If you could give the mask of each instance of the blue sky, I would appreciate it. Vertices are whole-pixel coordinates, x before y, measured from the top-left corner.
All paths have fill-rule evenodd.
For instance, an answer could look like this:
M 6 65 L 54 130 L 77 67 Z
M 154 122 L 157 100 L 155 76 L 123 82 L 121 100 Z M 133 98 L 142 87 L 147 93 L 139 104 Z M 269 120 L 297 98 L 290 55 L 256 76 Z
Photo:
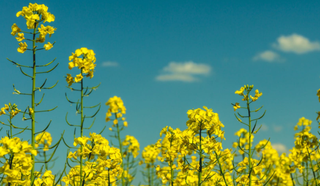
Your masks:
M 281 152 L 286 152 L 294 146 L 294 127 L 301 116 L 312 120 L 313 133 L 317 134 L 316 112 L 320 107 L 316 93 L 320 86 L 319 60 L 320 54 L 320 39 L 318 21 L 320 17 L 318 10 L 320 1 L 309 1 L 305 3 L 297 1 L 240 1 L 125 1 L 62 1 L 37 1 L 32 3 L 44 4 L 49 7 L 48 11 L 55 15 L 55 21 L 48 24 L 58 29 L 47 41 L 57 42 L 50 51 L 39 51 L 37 55 L 38 64 L 44 64 L 55 58 L 59 65 L 55 70 L 48 74 L 37 76 L 37 86 L 41 85 L 44 79 L 48 77 L 47 86 L 52 85 L 59 80 L 58 84 L 54 89 L 40 91 L 46 95 L 38 109 L 48 109 L 58 106 L 56 110 L 49 113 L 39 113 L 36 117 L 36 131 L 42 130 L 52 118 L 52 123 L 48 130 L 53 136 L 53 144 L 57 141 L 64 129 L 67 143 L 72 144 L 74 128 L 68 126 L 64 118 L 68 111 L 70 121 L 76 123 L 80 116 L 75 114 L 75 106 L 70 106 L 65 97 L 65 93 L 76 101 L 80 96 L 68 89 L 64 76 L 68 73 L 75 75 L 77 71 L 68 69 L 68 58 L 77 48 L 86 47 L 95 51 L 97 60 L 94 78 L 85 80 L 85 85 L 94 86 L 101 82 L 100 87 L 85 99 L 85 104 L 89 106 L 100 102 L 102 106 L 92 129 L 83 133 L 88 136 L 89 132 L 100 132 L 104 126 L 110 127 L 111 123 L 105 123 L 105 114 L 108 108 L 105 104 L 111 96 L 121 97 L 127 109 L 126 117 L 129 124 L 122 136 L 131 135 L 137 138 L 141 146 L 141 152 L 144 147 L 158 140 L 161 129 L 166 126 L 174 128 L 186 129 L 187 111 L 205 106 L 218 113 L 221 121 L 224 125 L 225 135 L 224 148 L 231 148 L 231 144 L 237 139 L 233 134 L 245 126 L 236 121 L 231 103 L 242 102 L 240 96 L 233 93 L 245 84 L 254 84 L 257 89 L 264 94 L 252 106 L 257 108 L 264 105 L 258 116 L 267 110 L 266 115 L 258 124 L 263 126 L 261 130 L 255 137 L 255 142 L 270 138 L 271 144 Z M 15 14 L 30 2 L 19 0 L 16 1 L 1 1 L 0 6 L 5 8 L 0 13 L 2 18 L 0 56 L 2 65 L 0 78 L 2 89 L 0 105 L 15 102 L 22 111 L 32 102 L 28 96 L 13 95 L 12 83 L 22 92 L 29 92 L 31 88 L 31 80 L 21 74 L 19 69 L 6 60 L 7 58 L 29 66 L 33 60 L 30 50 L 22 54 L 17 52 L 18 42 L 10 35 L 12 23 L 16 23 L 22 30 L 26 30 L 25 21 L 22 17 L 17 18 Z M 55 157 L 60 156 L 52 172 L 61 171 L 66 155 L 66 147 L 61 144 Z M 21 126 L 31 126 L 29 121 L 21 122 L 22 114 L 14 119 L 14 124 Z M 111 132 L 106 130 L 102 135 L 108 139 Z M 30 139 L 29 134 L 24 134 L 19 137 Z M 40 99 L 42 94 L 37 93 L 36 100 Z M 0 121 L 7 120 L 2 115 Z M 138 175 L 136 183 L 142 178 Z M 91 121 L 84 124 L 89 127 Z M 5 135 L 6 127 L 1 133 Z

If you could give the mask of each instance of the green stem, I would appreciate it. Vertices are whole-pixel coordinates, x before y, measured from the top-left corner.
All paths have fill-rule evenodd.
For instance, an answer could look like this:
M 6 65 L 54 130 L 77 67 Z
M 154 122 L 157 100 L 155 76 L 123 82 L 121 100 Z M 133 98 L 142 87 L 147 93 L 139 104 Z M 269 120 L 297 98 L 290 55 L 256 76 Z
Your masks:
M 122 160 L 123 162 L 123 152 L 121 139 L 120 134 L 119 123 L 115 126 L 117 126 L 117 136 L 118 138 L 120 151 Z M 124 185 L 124 175 L 122 171 L 121 180 L 121 184 Z M 122 170 L 124 170 L 124 163 L 121 164 Z M 117 119 L 116 113 L 115 115 L 115 119 Z
M 170 181 L 170 185 L 173 186 L 174 175 L 173 164 L 174 160 L 171 156 L 169 152 L 170 158 L 170 162 L 169 160 L 170 164 L 170 172 L 171 176 Z M 170 138 L 170 150 L 172 146 L 173 136 Z
M 12 132 L 12 118 L 9 112 L 10 118 L 10 122 L 9 120 L 10 124 L 10 139 L 14 138 L 13 137 Z
M 80 128 L 81 126 L 80 132 L 81 130 L 81 139 L 83 136 L 83 78 L 81 81 L 81 100 L 80 104 L 81 104 L 80 112 L 81 118 L 80 123 L 81 121 L 81 125 Z M 83 162 L 82 157 L 83 147 L 81 144 L 81 148 L 80 163 L 80 182 L 81 184 L 85 182 L 81 179 L 85 179 L 83 178 L 82 177 L 82 167 Z M 82 74 L 82 68 L 81 70 L 81 76 Z
M 36 37 L 36 31 L 37 23 L 36 21 L 34 25 L 33 36 L 33 41 L 32 39 L 33 45 L 32 44 L 33 48 L 32 47 L 33 54 L 33 73 L 32 84 L 32 88 L 31 107 L 33 111 L 33 112 L 31 115 L 31 122 L 32 126 L 31 133 L 31 143 L 34 150 L 35 148 L 35 92 L 36 74 L 36 51 L 35 47 Z M 34 170 L 35 164 L 35 157 L 32 153 L 31 156 L 33 164 L 31 171 L 31 182 L 32 184 L 35 177 L 34 178 L 34 174 L 35 168 Z
M 249 92 L 251 91 L 247 91 L 247 107 L 248 111 L 249 125 L 249 161 L 248 159 L 249 163 L 249 186 L 251 186 L 251 182 L 252 178 L 251 173 L 252 167 L 251 156 L 252 158 L 251 149 L 251 144 L 252 146 L 251 141 L 251 116 L 249 102 Z
M 293 175 L 293 173 L 290 173 L 290 175 L 293 186 L 295 186 Z M 291 167 L 290 165 L 289 167 Z
M 110 175 L 110 169 L 108 167 L 108 186 L 111 186 Z
M 126 168 L 128 177 L 126 179 L 126 185 L 130 184 L 129 183 L 129 165 L 130 161 L 129 163 L 130 156 L 129 155 L 131 154 L 127 153 L 126 160 L 127 161 L 126 164 Z
M 13 166 L 13 162 L 14 154 L 12 154 L 14 153 L 10 154 L 9 160 L 9 164 L 10 168 L 9 166 L 10 170 L 14 167 L 11 166 Z M 11 184 L 9 181 L 8 186 L 11 186 Z
M 203 157 L 202 152 L 201 139 L 202 137 L 201 132 L 202 122 L 200 122 L 200 126 L 199 137 L 200 143 L 199 141 L 200 150 L 199 165 L 198 180 L 198 186 L 202 185 L 201 184 L 202 168 L 202 155 Z
M 220 172 L 221 176 L 222 175 L 225 185 L 228 186 L 228 184 L 225 177 L 225 173 L 222 168 L 221 161 L 220 163 L 220 158 L 216 152 L 215 151 L 216 158 L 219 166 Z
M 150 176 L 151 180 L 151 183 L 148 185 L 153 186 L 153 182 L 154 168 L 154 162 L 153 164 L 152 162 L 151 167 L 148 168 L 151 169 L 151 178 Z
M 151 181 L 151 173 L 150 173 L 152 169 L 149 167 L 147 169 L 147 171 L 148 185 L 151 186 L 152 186 Z M 148 165 L 147 163 L 146 166 L 148 166 Z
M 49 170 L 48 169 L 48 165 L 46 156 L 46 152 L 45 151 L 43 152 L 44 156 L 45 167 L 45 171 Z

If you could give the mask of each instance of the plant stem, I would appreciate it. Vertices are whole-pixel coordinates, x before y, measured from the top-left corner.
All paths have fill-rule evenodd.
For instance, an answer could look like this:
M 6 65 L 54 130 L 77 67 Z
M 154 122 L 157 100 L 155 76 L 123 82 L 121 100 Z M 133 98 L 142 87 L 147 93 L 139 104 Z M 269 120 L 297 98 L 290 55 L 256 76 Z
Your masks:
M 119 123 L 115 126 L 117 126 L 117 136 L 118 138 L 120 151 L 122 160 L 123 161 L 123 152 L 121 139 L 120 134 Z M 121 178 L 121 185 L 123 186 L 125 181 L 124 178 L 124 174 L 122 171 Z M 123 171 L 124 169 L 124 163 L 122 162 L 121 165 Z M 117 119 L 117 115 L 115 113 L 115 119 Z
M 199 165 L 198 180 L 198 186 L 202 185 L 201 184 L 202 168 L 202 152 L 201 139 L 202 137 L 201 132 L 202 122 L 200 122 L 199 141 L 200 141 L 199 144 L 200 150 L 199 148 L 200 153 L 199 160 Z
M 249 92 L 251 91 L 247 91 L 247 107 L 248 111 L 249 125 L 249 157 L 248 155 L 249 159 L 248 162 L 249 160 L 249 186 L 251 186 L 251 178 L 252 180 L 251 172 L 252 168 L 251 157 L 252 157 L 251 150 L 251 145 L 252 147 L 251 140 L 251 116 L 249 102 Z
M 81 118 L 80 123 L 81 121 L 81 130 L 80 128 L 81 134 L 81 139 L 83 136 L 83 78 L 81 81 L 81 101 L 80 105 L 81 103 L 80 107 L 81 106 L 80 110 Z M 81 180 L 85 178 L 82 178 L 82 166 L 83 162 L 82 158 L 83 146 L 81 145 L 80 163 L 80 182 L 81 184 L 84 183 L 84 179 L 83 181 Z M 82 68 L 81 70 L 81 76 L 82 74 Z
M 35 92 L 36 74 L 36 51 L 35 47 L 36 37 L 36 32 L 37 22 L 34 23 L 33 36 L 33 43 L 32 47 L 33 55 L 33 69 L 32 86 L 32 90 L 31 103 L 31 107 L 33 111 L 33 113 L 31 113 L 31 126 L 32 124 L 31 131 L 31 144 L 34 150 L 35 148 Z M 34 178 L 34 174 L 35 168 L 34 170 L 35 164 L 35 157 L 32 153 L 31 156 L 33 162 L 33 165 L 31 171 L 31 183 L 33 183 L 35 176 Z

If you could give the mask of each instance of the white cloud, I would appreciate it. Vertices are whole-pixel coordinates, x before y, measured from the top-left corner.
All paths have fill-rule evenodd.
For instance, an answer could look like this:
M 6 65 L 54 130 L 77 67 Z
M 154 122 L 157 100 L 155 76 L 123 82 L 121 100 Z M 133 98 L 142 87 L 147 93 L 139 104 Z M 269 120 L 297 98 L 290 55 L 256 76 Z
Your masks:
M 165 71 L 171 72 L 174 73 L 180 73 L 197 74 L 207 74 L 210 72 L 210 68 L 208 65 L 202 64 L 197 64 L 191 61 L 187 61 L 189 62 L 180 63 L 174 62 L 170 62 L 169 66 L 165 67 L 164 70 Z
M 267 51 L 262 52 L 253 57 L 253 59 L 254 61 L 261 60 L 269 62 L 277 62 L 275 61 L 280 62 L 285 60 L 281 58 L 280 57 L 277 53 L 276 53 L 272 51 L 267 50 Z
M 277 39 L 277 43 L 274 43 L 273 46 L 275 48 L 281 50 L 285 52 L 293 52 L 299 54 L 301 54 L 317 50 L 320 50 L 320 43 L 315 41 L 314 42 L 310 42 L 309 39 L 303 36 L 297 34 L 293 34 L 289 36 L 281 36 Z
M 155 80 L 162 81 L 179 81 L 190 82 L 199 81 L 199 79 L 193 76 L 198 75 L 209 75 L 211 71 L 211 67 L 209 65 L 203 64 L 199 64 L 195 63 L 192 61 L 188 61 L 186 62 L 170 62 L 169 65 L 163 68 L 163 73 L 155 78 L 157 79 Z
M 287 153 L 288 151 L 285 145 L 284 145 L 280 143 L 274 143 L 276 144 L 271 144 L 272 147 L 276 150 L 277 150 L 277 151 L 279 154 L 280 155 L 283 153 Z
M 267 125 L 263 124 L 262 125 L 260 129 L 262 131 L 268 131 L 268 129 Z
M 156 80 L 161 81 L 174 81 L 172 80 L 180 81 L 191 82 L 198 81 L 198 79 L 188 74 L 162 74 L 164 75 L 160 75 L 156 77 Z
M 273 126 L 273 130 L 276 132 L 280 132 L 282 130 L 282 126 Z
M 103 62 L 102 65 L 104 67 L 115 67 L 120 65 L 116 62 L 110 61 L 105 61 L 107 62 Z

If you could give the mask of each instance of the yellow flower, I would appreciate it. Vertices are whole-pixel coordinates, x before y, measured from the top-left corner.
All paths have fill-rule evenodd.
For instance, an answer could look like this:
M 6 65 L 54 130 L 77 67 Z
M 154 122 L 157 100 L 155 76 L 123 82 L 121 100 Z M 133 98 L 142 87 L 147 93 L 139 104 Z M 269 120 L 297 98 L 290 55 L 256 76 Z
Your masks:
M 50 50 L 53 46 L 49 41 L 48 43 L 44 45 L 45 50 Z
M 46 36 L 48 33 L 50 38 L 51 36 L 54 32 L 54 31 L 57 29 L 51 26 L 45 26 L 42 24 L 41 23 L 41 28 L 38 28 L 38 29 L 40 33 L 40 35 Z
M 253 100 L 251 101 L 256 101 L 262 94 L 263 93 L 259 93 L 258 89 L 256 90 L 255 91 L 255 95 L 253 98 L 250 94 L 250 98 Z
M 118 124 L 118 120 L 116 118 L 113 122 L 114 125 Z
M 142 165 L 143 163 L 143 161 L 141 159 L 139 162 L 139 165 Z
M 319 103 L 320 101 L 320 89 L 317 91 L 317 95 L 319 99 Z
M 71 75 L 72 74 L 67 74 L 66 80 L 69 85 L 67 86 L 70 86 L 74 83 L 73 78 Z
M 242 95 L 243 95 L 243 93 L 245 89 L 244 87 L 241 87 L 240 90 L 235 91 L 235 94 Z
M 40 144 L 44 144 L 44 146 L 43 151 L 48 151 L 49 149 L 49 144 L 50 146 L 52 142 L 52 138 L 50 133 L 45 131 L 46 132 L 39 133 L 35 138 L 37 146 Z
M 257 97 L 252 97 L 250 94 L 250 99 L 251 97 L 252 101 L 255 101 L 259 98 Z
M 20 43 L 19 44 L 20 47 L 16 50 L 20 53 L 24 53 L 27 49 L 27 45 L 28 46 L 25 41 L 23 44 L 22 42 Z
M 235 112 L 239 107 L 240 109 L 240 107 L 239 103 L 236 103 L 233 107 Z
M 29 29 L 35 29 L 33 28 L 37 27 L 36 20 L 39 20 L 40 18 L 38 14 L 32 14 L 31 16 L 25 17 L 27 18 L 27 22 L 26 22 L 28 30 Z
M 238 143 L 236 142 L 234 142 L 232 146 L 235 148 L 239 147 L 238 146 Z
M 75 68 L 75 66 L 74 62 L 69 62 L 69 66 L 68 67 L 70 71 L 74 66 Z
M 28 29 L 31 29 L 35 27 L 36 20 L 45 22 L 50 22 L 54 21 L 55 18 L 54 15 L 49 12 L 47 12 L 48 8 L 48 7 L 43 4 L 39 5 L 36 2 L 35 4 L 29 3 L 29 6 L 27 7 L 23 7 L 22 11 L 17 12 L 16 16 L 19 17 L 19 16 L 23 16 L 27 21 L 27 25 Z M 41 20 L 40 19 L 40 14 L 41 16 Z
M 14 36 L 18 33 L 22 31 L 21 30 L 16 24 L 17 23 L 14 23 L 11 28 L 12 30 L 11 35 Z
M 76 82 L 78 82 L 82 80 L 83 78 L 82 74 L 78 74 L 77 76 L 76 74 L 75 81 Z
M 45 37 L 43 35 L 39 35 L 39 36 L 40 37 L 36 38 L 36 42 L 44 43 L 43 42 L 45 41 Z
M 55 16 L 52 14 L 48 12 L 46 14 L 42 14 L 42 18 L 44 19 L 44 24 L 47 20 L 47 22 L 53 22 L 55 20 Z
M 29 108 L 29 114 L 33 114 L 34 112 L 32 108 Z
M 82 70 L 82 73 L 87 75 L 85 76 L 88 77 L 92 78 L 94 75 L 94 69 L 96 66 L 97 65 L 93 63 L 96 61 L 95 54 L 93 51 L 84 47 L 80 48 L 82 49 L 76 49 L 75 53 L 72 53 L 72 54 L 69 58 L 69 67 L 70 70 L 75 67 L 77 67 Z
M 262 93 L 259 93 L 259 90 L 257 88 L 255 91 L 255 97 L 259 97 L 262 96 Z
M 115 96 L 111 98 L 106 102 L 107 107 L 108 105 L 109 107 L 108 112 L 111 113 L 115 113 L 119 112 L 119 109 L 123 115 L 124 114 L 126 113 L 126 109 L 121 98 L 119 97 Z
M 126 128 L 128 125 L 128 123 L 126 121 L 123 123 Z
M 8 111 L 9 111 L 9 107 L 6 103 L 4 109 Z M 10 106 L 10 103 L 9 104 Z
M 94 76 L 93 73 L 93 71 L 89 71 L 87 75 L 86 76 L 86 77 L 90 77 L 90 79 Z
M 299 126 L 303 126 L 301 125 L 306 126 L 311 125 L 312 121 L 305 118 L 306 117 L 302 117 L 298 120 L 300 121 L 296 124 Z
M 18 42 L 20 42 L 25 39 L 24 34 L 25 33 L 18 33 L 16 38 Z
M 2 107 L 0 112 L 0 116 L 7 113 L 4 111 L 6 110 L 5 107 Z

